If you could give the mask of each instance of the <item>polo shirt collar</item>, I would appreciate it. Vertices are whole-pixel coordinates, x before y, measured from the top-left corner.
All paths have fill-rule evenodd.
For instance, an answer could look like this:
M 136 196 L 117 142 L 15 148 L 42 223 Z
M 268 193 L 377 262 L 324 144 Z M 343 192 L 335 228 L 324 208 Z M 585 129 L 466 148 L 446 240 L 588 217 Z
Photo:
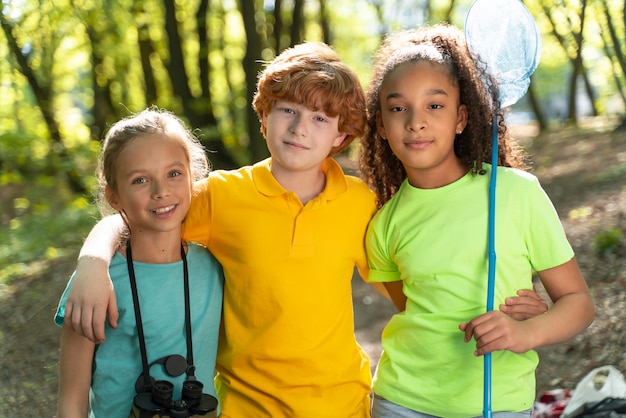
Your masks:
M 328 200 L 335 198 L 343 193 L 347 190 L 348 186 L 343 170 L 340 166 L 334 159 L 329 157 L 324 160 L 321 165 L 321 170 L 326 174 L 326 186 L 320 196 Z M 270 169 L 271 161 L 270 157 L 255 164 L 252 168 L 252 176 L 257 189 L 261 193 L 267 196 L 277 196 L 288 193 L 278 182 L 272 174 Z

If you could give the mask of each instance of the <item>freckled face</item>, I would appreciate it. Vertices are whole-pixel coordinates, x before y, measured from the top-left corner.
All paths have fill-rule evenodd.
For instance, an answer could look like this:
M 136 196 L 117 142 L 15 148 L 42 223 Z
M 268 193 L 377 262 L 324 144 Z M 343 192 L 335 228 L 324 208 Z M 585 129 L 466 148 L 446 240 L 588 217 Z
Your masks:
M 465 105 L 460 104 L 459 89 L 441 65 L 424 62 L 401 64 L 389 73 L 382 85 L 379 97 L 381 110 L 377 118 L 379 134 L 388 141 L 392 150 L 402 163 L 412 185 L 421 188 L 427 178 L 428 188 L 439 187 L 460 178 L 466 171 L 454 153 L 454 142 L 456 134 L 465 128 L 467 120 L 467 111 Z

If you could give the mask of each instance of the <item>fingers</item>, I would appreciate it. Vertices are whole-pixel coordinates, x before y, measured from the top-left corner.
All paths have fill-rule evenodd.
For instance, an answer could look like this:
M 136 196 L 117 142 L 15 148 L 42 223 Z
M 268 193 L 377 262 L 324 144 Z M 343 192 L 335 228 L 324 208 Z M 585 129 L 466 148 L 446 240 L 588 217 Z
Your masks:
M 109 303 L 107 308 L 108 318 L 109 323 L 112 328 L 117 328 L 117 323 L 119 316 L 117 305 L 115 290 L 114 292 L 113 288 L 110 293 Z
M 80 329 L 78 332 L 91 341 L 97 344 L 104 341 L 103 335 L 100 337 L 96 337 L 94 333 L 93 325 L 94 311 L 90 309 L 81 309 L 81 313 L 80 317 L 75 322 Z
M 463 323 L 459 325 L 459 329 L 464 332 L 464 342 L 468 342 L 471 339 L 472 335 L 472 331 L 470 328 L 470 323 Z
M 482 325 L 489 321 L 489 317 L 490 313 L 486 313 L 476 318 L 469 322 L 465 323 L 459 325 L 459 329 L 464 332 L 464 341 L 469 342 L 473 337 L 477 340 L 480 338 L 481 332 L 485 332 L 489 329 Z M 477 328 L 481 327 L 479 331 Z
M 115 292 L 113 288 L 111 288 L 109 294 L 109 300 L 105 310 L 99 305 L 95 305 L 93 312 L 93 319 L 91 323 L 91 328 L 89 332 L 92 332 L 96 342 L 101 343 L 105 342 L 105 322 L 108 316 L 109 325 L 113 328 L 117 328 L 117 323 L 119 316 L 117 305 Z
M 98 343 L 103 343 L 105 340 L 105 327 L 106 315 L 107 311 L 101 305 L 95 305 L 92 312 L 91 318 L 86 314 L 84 320 L 88 321 L 90 319 L 88 332 L 93 336 L 93 340 Z
M 80 322 L 75 327 L 76 320 L 80 321 L 80 306 L 75 306 L 69 299 L 66 303 L 64 315 L 64 324 L 68 325 L 73 331 L 81 335 L 83 334 L 80 331 Z
M 104 328 L 105 317 L 107 312 L 103 309 L 99 309 L 97 305 L 92 309 L 87 308 L 83 309 L 81 303 L 73 303 L 71 299 L 68 299 L 65 310 L 64 322 L 75 332 L 96 344 L 103 343 L 105 339 Z M 117 325 L 117 321 L 118 317 L 116 303 L 112 306 L 115 310 L 114 317 L 115 328 Z
M 476 342 L 476 349 L 473 355 L 480 356 L 494 351 L 503 350 L 509 350 L 517 353 L 521 353 L 529 350 L 526 346 L 523 322 L 515 321 L 510 317 L 498 311 L 492 311 L 478 317 L 467 323 L 462 324 L 458 327 L 464 332 L 464 341 L 469 342 L 473 338 Z
M 64 323 L 68 325 L 73 331 L 80 335 L 85 337 L 95 343 L 97 343 L 91 332 L 91 316 L 89 311 L 82 310 L 80 303 L 74 304 L 69 298 L 68 300 L 65 311 Z
M 72 329 L 73 329 L 72 324 L 72 315 L 75 309 L 71 300 L 67 300 L 65 307 L 64 314 L 64 324 L 67 324 Z
M 512 318 L 516 320 L 525 320 L 544 313 L 548 311 L 548 304 L 543 300 L 539 294 L 532 290 L 524 289 L 517 292 L 518 296 L 506 298 L 505 303 L 500 305 L 498 309 L 507 314 Z
M 538 302 L 544 304 L 545 304 L 545 302 L 541 296 L 534 289 L 521 289 L 517 291 L 517 295 L 520 297 L 533 299 Z

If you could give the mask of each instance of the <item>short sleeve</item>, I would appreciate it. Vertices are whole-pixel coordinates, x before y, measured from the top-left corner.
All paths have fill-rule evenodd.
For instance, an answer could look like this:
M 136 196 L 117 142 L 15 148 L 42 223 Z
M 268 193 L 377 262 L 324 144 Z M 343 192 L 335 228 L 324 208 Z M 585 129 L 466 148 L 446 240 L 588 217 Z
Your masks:
M 210 207 L 210 195 L 209 191 L 210 181 L 210 177 L 195 182 L 190 207 L 183 223 L 182 233 L 184 241 L 199 243 L 207 247 L 210 239 L 210 223 L 211 218 Z
M 401 279 L 397 266 L 392 260 L 390 256 L 389 247 L 386 236 L 386 228 L 384 218 L 380 212 L 373 217 L 368 228 L 366 236 L 366 249 L 368 264 L 370 269 L 368 281 L 375 282 L 386 282 L 397 281 Z
M 555 267 L 565 263 L 573 258 L 574 254 L 573 250 L 569 242 L 559 217 L 551 201 L 537 179 L 536 178 L 529 190 L 530 195 L 528 211 L 529 215 L 529 228 L 527 240 L 528 252 L 532 266 L 535 271 L 540 271 Z
M 67 299 L 74 277 L 75 273 L 73 273 L 70 279 L 67 284 L 65 289 L 59 301 L 55 315 L 54 320 L 57 325 L 62 327 L 63 325 L 65 314 L 65 310 Z

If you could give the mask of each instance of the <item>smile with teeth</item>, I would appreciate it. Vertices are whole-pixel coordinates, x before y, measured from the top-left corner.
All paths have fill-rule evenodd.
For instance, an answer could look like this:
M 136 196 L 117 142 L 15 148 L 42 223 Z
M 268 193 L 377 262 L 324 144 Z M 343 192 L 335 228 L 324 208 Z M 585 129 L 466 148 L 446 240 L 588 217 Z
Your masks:
M 170 205 L 170 206 L 154 209 L 153 208 L 152 212 L 158 214 L 162 214 L 170 211 L 174 209 L 176 205 Z

